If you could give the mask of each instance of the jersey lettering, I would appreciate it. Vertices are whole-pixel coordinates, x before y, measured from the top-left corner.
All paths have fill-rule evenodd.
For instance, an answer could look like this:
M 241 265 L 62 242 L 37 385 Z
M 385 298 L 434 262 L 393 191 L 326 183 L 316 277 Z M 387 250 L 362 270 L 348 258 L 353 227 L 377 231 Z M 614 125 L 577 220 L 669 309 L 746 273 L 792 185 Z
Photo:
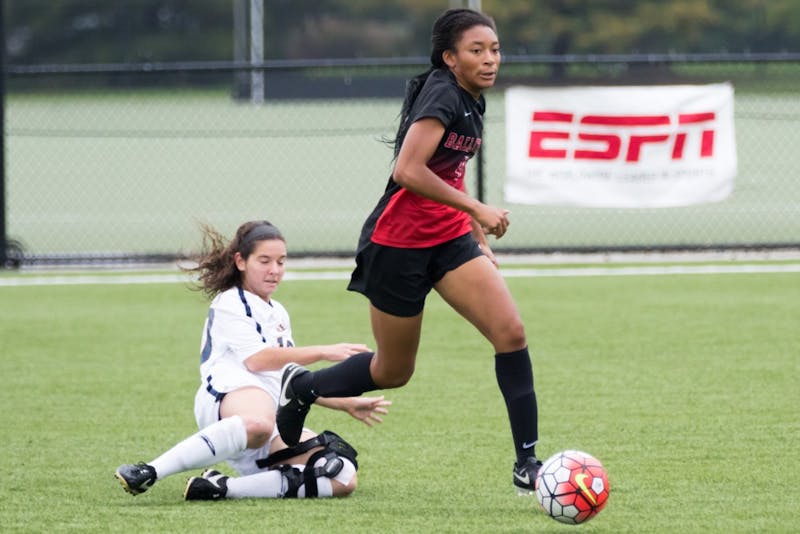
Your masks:
M 463 178 L 465 173 L 466 165 L 468 161 L 468 157 L 465 157 L 453 173 L 453 180 L 459 180 Z
M 448 133 L 444 146 L 446 148 L 462 152 L 473 153 L 477 152 L 481 144 L 481 140 L 482 139 L 468 136 L 460 135 L 452 131 Z

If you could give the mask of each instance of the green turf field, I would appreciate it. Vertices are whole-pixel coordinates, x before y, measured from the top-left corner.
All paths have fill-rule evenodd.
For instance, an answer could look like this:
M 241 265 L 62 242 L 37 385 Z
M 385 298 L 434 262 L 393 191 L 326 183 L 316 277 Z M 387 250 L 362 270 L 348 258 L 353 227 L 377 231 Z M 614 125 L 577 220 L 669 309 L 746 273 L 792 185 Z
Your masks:
M 3 532 L 257 532 L 314 533 L 565 532 L 570 530 L 537 512 L 533 499 L 517 497 L 511 485 L 512 446 L 502 400 L 494 379 L 492 354 L 486 342 L 435 296 L 429 298 L 417 371 L 409 386 L 386 393 L 395 402 L 383 425 L 370 429 L 344 415 L 314 408 L 308 425 L 338 431 L 360 451 L 359 489 L 345 500 L 291 501 L 258 500 L 188 503 L 181 501 L 186 474 L 164 480 L 137 498 L 124 493 L 112 475 L 117 464 L 150 459 L 195 430 L 191 404 L 198 381 L 199 338 L 208 303 L 181 283 L 0 287 L 0 369 L 5 393 L 1 493 Z M 585 532 L 796 532 L 800 395 L 797 385 L 800 273 L 777 273 L 507 278 L 529 329 L 540 409 L 540 456 L 573 447 L 595 454 L 607 467 L 612 489 L 606 510 L 580 529 Z M 276 296 L 292 313 L 295 341 L 302 344 L 371 340 L 364 298 L 344 291 L 344 281 L 286 280 Z
M 380 140 L 394 135 L 400 100 L 280 101 L 258 106 L 233 102 L 225 92 L 116 92 L 99 94 L 10 94 L 7 107 L 6 172 L 7 235 L 22 242 L 29 254 L 171 254 L 196 250 L 199 243 L 198 220 L 210 222 L 228 235 L 245 219 L 267 218 L 280 227 L 297 252 L 353 252 L 361 224 L 378 199 L 390 174 L 391 152 Z M 800 155 L 796 149 L 800 101 L 795 93 L 737 93 L 735 116 L 739 170 L 734 193 L 723 202 L 682 208 L 642 209 L 607 209 L 509 204 L 503 197 L 505 169 L 505 133 L 503 94 L 489 93 L 485 128 L 486 201 L 511 209 L 512 229 L 497 246 L 506 249 L 532 248 L 682 246 L 797 243 L 800 238 L 800 182 L 796 178 Z

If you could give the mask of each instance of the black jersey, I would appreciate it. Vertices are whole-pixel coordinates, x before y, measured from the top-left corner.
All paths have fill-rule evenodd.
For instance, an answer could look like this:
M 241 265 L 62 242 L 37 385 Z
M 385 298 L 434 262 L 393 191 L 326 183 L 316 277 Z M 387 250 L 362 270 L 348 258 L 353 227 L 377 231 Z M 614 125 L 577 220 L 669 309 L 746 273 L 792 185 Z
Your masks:
M 466 162 L 475 155 L 480 147 L 485 107 L 483 96 L 476 100 L 472 95 L 457 84 L 455 77 L 449 70 L 438 69 L 431 73 L 412 106 L 408 119 L 409 125 L 421 119 L 430 117 L 438 119 L 445 126 L 445 132 L 427 166 L 443 180 L 456 189 L 465 191 L 464 181 Z M 420 248 L 434 246 L 462 235 L 471 231 L 470 216 L 464 212 L 429 199 L 402 188 L 390 177 L 387 187 L 377 206 L 367 220 L 362 231 L 361 242 L 371 241 L 382 245 L 405 248 Z

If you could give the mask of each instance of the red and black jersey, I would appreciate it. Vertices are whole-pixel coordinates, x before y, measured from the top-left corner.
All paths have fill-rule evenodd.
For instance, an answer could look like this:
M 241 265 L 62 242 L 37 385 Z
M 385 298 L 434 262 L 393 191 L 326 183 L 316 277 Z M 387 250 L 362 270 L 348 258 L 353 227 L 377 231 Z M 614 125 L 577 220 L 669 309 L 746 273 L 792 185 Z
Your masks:
M 458 85 L 454 76 L 449 70 L 438 69 L 431 73 L 412 106 L 408 119 L 408 125 L 421 119 L 430 117 L 438 119 L 445 126 L 445 132 L 427 166 L 443 180 L 456 189 L 465 191 L 464 180 L 466 164 L 480 149 L 485 102 L 482 96 L 477 100 L 469 93 Z M 359 246 L 359 250 L 369 241 L 382 245 L 403 248 L 421 248 L 434 246 L 471 232 L 470 216 L 464 212 L 429 199 L 402 188 L 390 177 L 385 192 L 363 227 Z

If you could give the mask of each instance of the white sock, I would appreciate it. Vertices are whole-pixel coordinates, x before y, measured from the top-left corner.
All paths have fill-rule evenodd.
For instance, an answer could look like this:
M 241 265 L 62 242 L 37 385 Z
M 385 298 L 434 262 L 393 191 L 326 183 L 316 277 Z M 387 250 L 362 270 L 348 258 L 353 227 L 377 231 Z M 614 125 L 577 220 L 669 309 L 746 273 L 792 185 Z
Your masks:
M 328 497 L 332 497 L 333 493 L 331 479 L 326 477 L 317 477 L 317 484 L 318 498 Z M 298 498 L 305 498 L 305 484 L 299 488 L 298 493 Z
M 332 497 L 333 493 L 331 478 L 321 476 L 316 478 L 317 484 L 317 498 Z M 314 467 L 319 467 L 325 464 L 327 460 L 324 458 L 318 458 L 314 464 Z M 305 484 L 298 489 L 298 498 L 305 498 Z M 351 463 L 347 460 L 343 458 L 342 459 L 346 466 Z M 344 467 L 342 471 L 345 471 Z M 339 475 L 342 475 L 341 471 Z
M 239 477 L 230 477 L 227 481 L 227 498 L 281 498 L 287 490 L 287 485 L 284 475 L 276 469 Z M 324 477 L 317 477 L 318 497 L 332 497 L 333 493 L 331 479 Z M 305 498 L 305 485 L 301 485 L 298 491 L 297 498 Z
M 285 490 L 284 485 L 284 478 L 282 474 L 279 470 L 269 470 L 250 475 L 239 477 L 230 477 L 227 481 L 227 498 L 246 498 L 250 497 L 271 498 L 280 498 Z
M 216 422 L 182 441 L 149 463 L 156 471 L 158 480 L 183 471 L 211 466 L 223 461 L 246 449 L 247 433 L 243 420 L 238 416 L 232 416 Z

